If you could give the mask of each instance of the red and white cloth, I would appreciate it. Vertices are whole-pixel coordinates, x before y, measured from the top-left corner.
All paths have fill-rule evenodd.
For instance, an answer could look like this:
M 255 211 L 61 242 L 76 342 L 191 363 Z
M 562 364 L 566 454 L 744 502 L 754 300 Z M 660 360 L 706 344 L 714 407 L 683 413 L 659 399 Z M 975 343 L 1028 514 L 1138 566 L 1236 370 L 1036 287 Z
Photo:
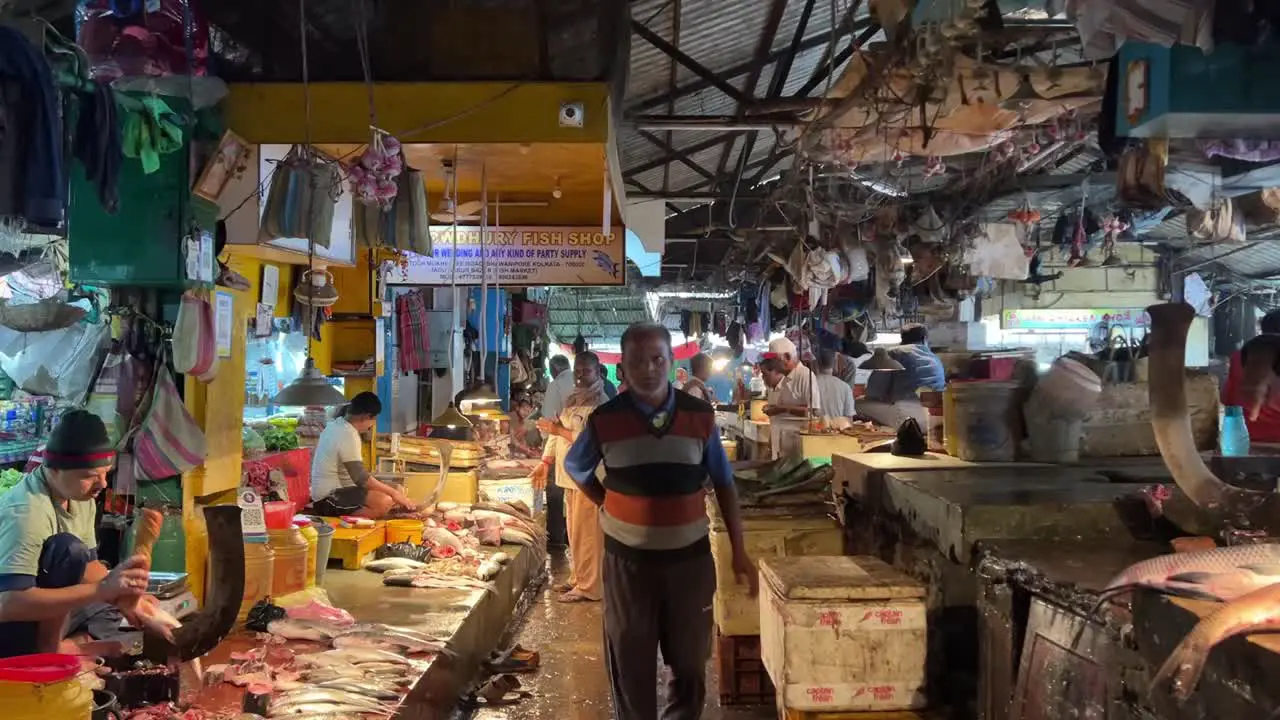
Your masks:
M 415 290 L 400 295 L 396 300 L 397 328 L 398 332 L 397 345 L 397 355 L 401 371 L 408 372 L 430 368 L 429 316 L 422 291 Z

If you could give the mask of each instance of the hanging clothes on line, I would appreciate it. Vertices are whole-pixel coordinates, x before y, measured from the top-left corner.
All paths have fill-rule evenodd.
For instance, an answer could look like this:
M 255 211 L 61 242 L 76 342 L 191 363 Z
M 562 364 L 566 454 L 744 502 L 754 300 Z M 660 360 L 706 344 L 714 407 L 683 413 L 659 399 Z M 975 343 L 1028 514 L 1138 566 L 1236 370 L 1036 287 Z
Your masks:
M 95 83 L 92 92 L 80 93 L 80 110 L 73 147 L 74 156 L 83 164 L 87 178 L 95 184 L 101 204 L 108 213 L 115 214 L 118 204 L 118 179 L 123 156 L 122 138 L 115 94 L 109 86 Z
M 0 80 L 16 83 L 21 90 L 21 102 L 12 105 L 10 92 L 4 93 L 4 125 L 0 132 L 18 134 L 15 157 L 24 165 L 18 176 L 20 182 L 0 196 L 0 215 L 23 217 L 32 227 L 55 228 L 62 225 L 67 196 L 67 184 L 63 169 L 63 129 L 59 105 L 59 97 L 50 68 L 39 49 L 33 46 L 21 32 L 11 27 L 0 26 Z

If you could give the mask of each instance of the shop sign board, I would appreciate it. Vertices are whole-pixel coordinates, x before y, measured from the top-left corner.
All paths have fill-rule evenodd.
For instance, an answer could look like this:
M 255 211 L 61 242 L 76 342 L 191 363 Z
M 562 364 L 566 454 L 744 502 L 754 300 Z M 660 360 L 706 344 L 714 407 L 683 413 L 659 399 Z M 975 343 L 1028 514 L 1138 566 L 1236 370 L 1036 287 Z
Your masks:
M 1024 309 L 1003 311 L 1001 318 L 1001 328 L 1005 330 L 1089 330 L 1103 323 L 1115 326 L 1144 328 L 1149 326 L 1151 320 L 1144 309 L 1125 309 L 1109 308 L 1087 309 L 1058 309 Z
M 608 286 L 625 284 L 625 230 L 620 226 L 605 234 L 597 227 L 509 227 L 488 229 L 484 234 L 483 264 L 488 282 L 508 286 Z M 433 252 L 429 257 L 408 252 L 407 262 L 389 267 L 387 278 L 388 283 L 404 285 L 446 286 L 455 283 L 459 285 L 480 285 L 482 276 L 481 230 L 473 227 L 456 228 L 456 258 L 454 227 L 432 227 L 431 231 Z

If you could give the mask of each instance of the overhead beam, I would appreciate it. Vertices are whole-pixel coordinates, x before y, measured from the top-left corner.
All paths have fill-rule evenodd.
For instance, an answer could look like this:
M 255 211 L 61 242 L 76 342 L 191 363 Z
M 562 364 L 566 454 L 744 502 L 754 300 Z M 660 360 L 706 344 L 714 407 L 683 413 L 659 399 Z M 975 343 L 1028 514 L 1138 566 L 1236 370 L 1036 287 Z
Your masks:
M 740 90 L 681 51 L 665 39 L 650 30 L 638 21 L 632 20 L 632 30 L 640 37 L 688 69 L 700 78 L 738 103 L 749 104 L 753 99 Z
M 744 90 L 754 96 L 765 67 L 768 63 L 767 59 L 776 38 L 778 29 L 789 0 L 773 0 L 767 20 L 758 40 L 755 56 L 756 64 L 748 74 Z M 732 186 L 740 184 L 744 178 L 746 164 L 754 150 L 754 146 L 759 131 L 751 131 L 743 140 L 738 156 L 736 173 L 732 177 L 720 182 L 727 182 Z M 717 178 L 724 176 L 729 159 L 737 139 L 731 136 L 725 144 L 716 171 Z M 749 107 L 745 102 L 739 102 L 735 115 L 738 120 L 743 120 Z M 774 79 L 784 58 L 775 66 Z
M 849 60 L 854 52 L 859 50 L 882 30 L 879 24 L 872 22 L 866 26 L 856 38 L 818 67 L 810 78 L 798 91 L 796 95 L 802 97 L 807 97 L 822 84 L 844 63 Z
M 625 169 L 623 171 L 624 176 L 634 176 L 665 165 L 676 158 L 673 154 L 667 154 Z M 720 145 L 724 141 L 719 136 L 698 142 L 682 148 L 682 152 L 691 156 L 706 149 Z
M 640 101 L 628 106 L 628 111 L 637 113 L 649 111 L 663 106 L 675 100 L 711 88 L 712 84 L 705 79 L 699 78 L 668 92 Z M 838 30 L 834 29 L 830 32 L 825 32 L 806 39 L 798 45 L 798 52 L 804 52 L 830 43 L 832 37 Z M 721 78 L 729 79 L 747 74 L 756 66 L 755 58 L 731 67 L 717 75 Z M 765 64 L 777 61 L 790 51 L 790 48 L 783 48 L 769 52 Z M 865 18 L 854 24 L 861 28 L 871 22 L 869 18 Z
M 782 92 L 796 58 L 799 53 L 816 0 L 805 0 L 796 29 L 786 55 L 779 60 L 768 93 L 767 97 L 773 99 L 781 97 Z
M 794 117 L 771 119 L 763 119 L 754 117 L 749 120 L 730 115 L 707 116 L 703 115 L 686 115 L 668 116 L 647 115 L 632 117 L 627 120 L 637 128 L 644 130 L 677 130 L 735 132 L 747 132 L 771 129 L 778 127 L 793 127 L 803 123 Z M 719 144 L 726 141 L 722 138 L 717 138 L 714 144 Z
M 712 181 L 716 180 L 716 176 L 708 170 L 696 163 L 685 153 L 678 150 L 662 139 L 657 137 L 651 133 L 642 130 L 638 130 L 638 134 L 649 142 L 665 152 L 679 162 L 705 178 Z

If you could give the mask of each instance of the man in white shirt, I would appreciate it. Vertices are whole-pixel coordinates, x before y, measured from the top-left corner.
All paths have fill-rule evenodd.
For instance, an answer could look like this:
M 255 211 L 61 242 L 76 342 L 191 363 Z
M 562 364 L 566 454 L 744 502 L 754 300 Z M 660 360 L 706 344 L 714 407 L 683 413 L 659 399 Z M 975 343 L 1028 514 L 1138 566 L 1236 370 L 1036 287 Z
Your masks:
M 381 410 L 381 404 L 376 394 L 365 392 L 357 395 L 323 431 L 313 452 L 310 514 L 331 517 L 347 515 L 381 518 L 397 505 L 406 509 L 414 509 L 417 504 L 398 489 L 371 476 L 364 467 L 360 433 L 372 429 Z
M 816 383 L 821 397 L 821 413 L 824 418 L 843 418 L 849 421 L 855 414 L 855 402 L 851 386 L 839 377 L 835 376 L 837 361 L 836 353 L 830 350 L 823 350 L 818 355 Z
M 799 354 L 794 343 L 786 338 L 779 338 L 769 342 L 768 355 L 778 359 L 782 370 L 785 374 L 774 393 L 770 394 L 770 402 L 764 412 L 769 415 L 786 415 L 807 417 L 810 409 L 816 409 L 820 407 L 821 394 L 813 374 L 809 369 L 799 362 Z
M 568 358 L 562 355 L 558 355 L 551 358 L 549 365 L 552 378 L 545 391 L 540 415 L 544 418 L 557 418 L 564 409 L 565 400 L 574 392 L 574 376 Z

